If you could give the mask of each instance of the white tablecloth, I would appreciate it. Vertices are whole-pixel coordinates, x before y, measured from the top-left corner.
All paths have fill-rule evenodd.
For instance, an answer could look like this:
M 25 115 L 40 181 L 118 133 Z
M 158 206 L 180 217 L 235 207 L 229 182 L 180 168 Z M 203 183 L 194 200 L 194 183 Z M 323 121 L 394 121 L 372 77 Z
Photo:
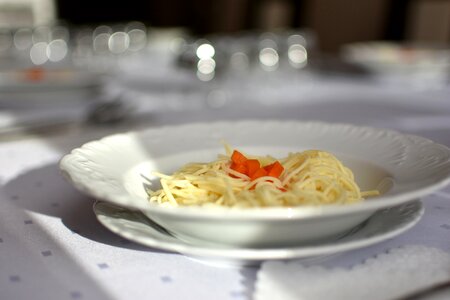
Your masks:
M 265 263 L 262 267 L 222 268 L 207 265 L 179 254 L 150 249 L 125 240 L 113 234 L 98 223 L 92 210 L 93 201 L 70 186 L 58 173 L 58 161 L 66 153 L 85 142 L 114 132 L 136 129 L 126 122 L 122 125 L 75 130 L 52 136 L 36 136 L 0 141 L 0 299 L 238 299 L 265 299 L 264 282 L 272 262 Z M 288 83 L 282 82 L 233 89 L 217 87 L 213 88 L 147 91 L 132 88 L 124 89 L 125 98 L 146 121 L 140 127 L 229 119 L 275 119 L 318 120 L 330 122 L 341 122 L 395 129 L 407 133 L 418 134 L 450 147 L 450 88 L 431 90 L 416 90 L 405 87 L 385 86 L 362 79 L 313 76 L 302 76 Z M 377 245 L 321 260 L 313 264 L 320 267 L 350 269 L 372 257 L 401 246 L 422 246 L 450 253 L 450 187 L 423 199 L 426 210 L 424 218 L 411 230 L 396 238 Z M 2 119 L 13 118 L 22 112 L 4 109 Z

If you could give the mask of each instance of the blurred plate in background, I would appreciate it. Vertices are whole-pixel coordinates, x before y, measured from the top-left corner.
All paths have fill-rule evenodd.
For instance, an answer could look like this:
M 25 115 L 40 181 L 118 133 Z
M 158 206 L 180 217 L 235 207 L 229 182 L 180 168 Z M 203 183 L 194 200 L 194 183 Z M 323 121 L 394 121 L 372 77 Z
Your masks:
M 51 69 L 39 67 L 33 67 L 24 69 L 8 70 L 0 72 L 0 92 L 18 93 L 27 92 L 35 92 L 74 89 L 83 89 L 96 87 L 101 84 L 100 75 L 90 72 L 71 69 Z
M 433 84 L 442 85 L 447 83 L 449 79 L 450 69 L 450 48 L 444 46 L 420 44 L 408 44 L 380 41 L 374 41 L 372 42 L 348 44 L 342 47 L 341 55 L 346 62 L 355 64 L 363 67 L 384 79 L 400 79 L 404 82 L 419 84 Z

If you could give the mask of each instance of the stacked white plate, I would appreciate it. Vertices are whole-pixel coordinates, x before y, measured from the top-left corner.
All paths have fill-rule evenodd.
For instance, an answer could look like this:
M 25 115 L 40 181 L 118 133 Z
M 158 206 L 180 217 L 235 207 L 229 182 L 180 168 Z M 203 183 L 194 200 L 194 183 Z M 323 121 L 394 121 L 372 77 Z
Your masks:
M 113 232 L 133 241 L 152 247 L 207 259 L 224 260 L 240 263 L 255 263 L 263 260 L 276 259 L 310 258 L 368 246 L 393 237 L 406 231 L 419 221 L 423 213 L 420 198 L 450 183 L 450 149 L 424 138 L 388 130 L 342 124 L 288 121 L 241 121 L 232 122 L 202 123 L 154 128 L 141 131 L 114 135 L 90 142 L 74 150 L 60 161 L 60 167 L 64 176 L 77 188 L 95 199 L 94 211 L 99 221 Z M 145 187 L 150 181 L 157 186 L 157 180 L 151 173 L 156 170 L 165 173 L 171 173 L 188 162 L 214 160 L 223 150 L 221 144 L 223 140 L 247 153 L 283 157 L 289 152 L 296 152 L 308 149 L 318 149 L 332 152 L 355 173 L 356 181 L 362 190 L 378 188 L 382 195 L 351 205 L 333 205 L 309 207 L 236 209 L 232 208 L 177 207 L 170 208 L 149 203 Z

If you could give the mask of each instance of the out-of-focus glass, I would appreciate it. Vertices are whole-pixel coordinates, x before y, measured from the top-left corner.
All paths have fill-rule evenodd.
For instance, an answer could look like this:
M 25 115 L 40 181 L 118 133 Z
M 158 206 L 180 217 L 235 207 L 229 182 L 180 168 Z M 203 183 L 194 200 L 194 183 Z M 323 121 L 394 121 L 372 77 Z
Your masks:
M 55 26 L 51 28 L 51 36 L 52 40 L 62 40 L 68 42 L 70 39 L 70 33 L 68 28 L 63 26 Z
M 108 47 L 112 54 L 121 54 L 128 50 L 128 49 L 130 45 L 130 39 L 128 34 L 124 32 L 115 32 L 109 36 L 108 43 Z
M 100 25 L 95 28 L 93 32 L 93 36 L 95 37 L 101 34 L 111 34 L 113 31 L 111 27 L 107 25 Z
M 43 42 L 47 43 L 50 42 L 52 34 L 50 28 L 47 26 L 39 26 L 41 27 L 36 27 L 33 31 L 32 36 L 32 40 L 33 44 L 35 44 Z
M 199 46 L 196 51 L 196 54 L 199 59 L 205 59 L 214 57 L 215 53 L 215 51 L 214 47 L 210 44 L 204 43 Z
M 49 60 L 53 62 L 58 62 L 63 60 L 66 56 L 68 52 L 68 46 L 65 40 L 59 39 L 57 39 L 50 42 L 47 47 L 46 53 L 48 57 Z
M 231 53 L 230 62 L 231 68 L 238 71 L 243 71 L 248 69 L 250 65 L 250 61 L 248 56 L 246 53 L 242 52 L 236 52 L 232 54 Z
M 279 61 L 279 56 L 277 51 L 273 48 L 264 48 L 260 50 L 259 55 L 259 60 L 261 65 L 264 70 L 268 71 L 272 71 L 277 69 Z
M 199 79 L 203 81 L 210 81 L 214 78 L 218 78 L 217 83 L 240 85 L 243 78 L 254 79 L 259 82 L 270 80 L 273 83 L 295 77 L 282 75 L 284 74 L 303 74 L 298 71 L 308 66 L 310 47 L 314 45 L 314 40 L 310 41 L 311 33 L 295 29 L 281 31 L 260 33 L 256 31 L 242 32 L 235 35 L 216 35 L 208 36 L 203 39 L 176 39 L 172 41 L 171 52 L 176 56 L 174 60 L 178 67 L 186 68 L 194 71 Z
M 33 43 L 32 38 L 33 34 L 32 29 L 28 28 L 22 28 L 17 30 L 14 34 L 14 39 L 13 37 L 14 42 L 14 46 L 19 50 L 24 50 L 30 48 Z
M 141 29 L 133 29 L 128 32 L 129 42 L 129 47 L 128 47 L 130 51 L 135 52 L 139 51 L 145 48 L 147 41 L 147 34 L 145 30 Z
M 197 75 L 200 80 L 205 81 L 209 81 L 213 79 L 215 74 L 216 63 L 214 59 L 210 58 L 204 58 L 206 59 L 201 59 L 198 61 L 197 68 Z
M 95 36 L 93 40 L 93 46 L 94 52 L 101 54 L 104 54 L 109 52 L 109 45 L 110 33 L 103 32 Z
M 307 41 L 302 35 L 298 34 L 293 34 L 288 37 L 287 41 L 288 47 L 287 51 L 287 55 L 290 65 L 295 68 L 302 68 L 306 66 L 308 60 Z
M 196 57 L 198 58 L 197 67 L 197 77 L 202 81 L 209 81 L 213 79 L 215 75 L 216 67 L 216 61 L 214 57 L 216 53 L 215 49 L 212 44 L 208 42 L 198 41 L 199 45 L 195 50 Z
M 129 44 L 127 50 L 133 52 L 137 52 L 144 49 L 146 47 L 147 43 L 147 28 L 145 24 L 141 22 L 137 21 L 131 21 L 125 25 L 124 31 L 128 36 Z
M 47 46 L 48 44 L 44 42 L 38 42 L 33 45 L 30 50 L 30 58 L 33 64 L 37 65 L 41 65 L 45 64 L 48 60 L 47 50 Z
M 270 33 L 266 33 L 261 36 L 259 44 L 259 48 L 258 59 L 261 66 L 263 70 L 268 71 L 273 71 L 277 69 L 279 65 L 279 56 L 278 49 L 279 47 L 276 40 L 276 36 Z
M 305 47 L 301 45 L 297 44 L 294 44 L 289 47 L 288 51 L 288 55 L 289 61 L 291 65 L 292 66 L 296 68 L 301 68 L 307 65 L 307 51 Z

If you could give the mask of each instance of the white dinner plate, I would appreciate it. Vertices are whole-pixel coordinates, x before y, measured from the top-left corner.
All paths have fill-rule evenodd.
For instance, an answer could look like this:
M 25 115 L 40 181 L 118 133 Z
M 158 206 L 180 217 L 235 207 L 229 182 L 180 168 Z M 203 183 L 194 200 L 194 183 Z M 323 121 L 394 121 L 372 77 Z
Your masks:
M 349 44 L 342 47 L 342 56 L 344 60 L 350 63 L 359 65 L 376 74 L 381 77 L 404 76 L 404 80 L 412 80 L 416 78 L 424 80 L 427 79 L 442 80 L 448 83 L 448 72 L 450 69 L 450 49 L 436 45 L 416 44 L 406 44 L 383 41 L 374 41 L 372 42 L 361 42 Z
M 421 202 L 417 200 L 409 203 L 394 207 L 379 210 L 366 221 L 338 238 L 320 242 L 310 245 L 296 245 L 288 247 L 264 248 L 227 248 L 222 245 L 195 243 L 182 240 L 173 235 L 147 218 L 142 213 L 133 211 L 104 202 L 95 202 L 94 211 L 101 224 L 116 234 L 131 241 L 150 247 L 183 254 L 192 257 L 238 265 L 257 263 L 264 260 L 291 259 L 311 258 L 321 256 L 329 255 L 369 246 L 397 236 L 411 228 L 421 219 L 424 209 Z
M 186 240 L 220 243 L 235 247 L 288 246 L 336 237 L 361 223 L 378 210 L 405 203 L 418 199 L 450 183 L 450 149 L 424 138 L 388 130 L 342 124 L 288 121 L 240 121 L 232 122 L 202 123 L 154 128 L 141 131 L 114 135 L 88 143 L 74 150 L 62 159 L 60 166 L 63 174 L 75 187 L 93 197 L 116 205 L 141 211 L 155 222 Z M 238 209 L 234 208 L 176 207 L 171 208 L 149 203 L 145 187 L 152 181 L 155 189 L 158 182 L 152 172 L 156 170 L 169 174 L 188 162 L 214 160 L 223 151 L 222 140 L 245 153 L 283 157 L 288 153 L 311 149 L 320 149 L 333 153 L 354 172 L 356 181 L 362 190 L 379 189 L 382 195 L 352 205 L 328 205 L 307 207 Z
M 48 92 L 70 90 L 77 90 L 97 87 L 102 83 L 99 74 L 91 72 L 68 68 L 64 69 L 54 69 L 37 68 L 10 70 L 0 72 L 0 92 L 13 94 L 18 93 Z
M 93 99 L 97 99 L 102 83 L 102 79 L 100 75 L 93 72 L 79 70 L 69 68 L 65 69 L 42 69 L 42 75 L 36 79 L 27 78 L 26 71 L 22 70 L 12 70 L 0 72 L 0 104 L 1 108 L 28 110 L 35 109 L 42 109 L 67 108 L 85 106 L 91 104 Z

